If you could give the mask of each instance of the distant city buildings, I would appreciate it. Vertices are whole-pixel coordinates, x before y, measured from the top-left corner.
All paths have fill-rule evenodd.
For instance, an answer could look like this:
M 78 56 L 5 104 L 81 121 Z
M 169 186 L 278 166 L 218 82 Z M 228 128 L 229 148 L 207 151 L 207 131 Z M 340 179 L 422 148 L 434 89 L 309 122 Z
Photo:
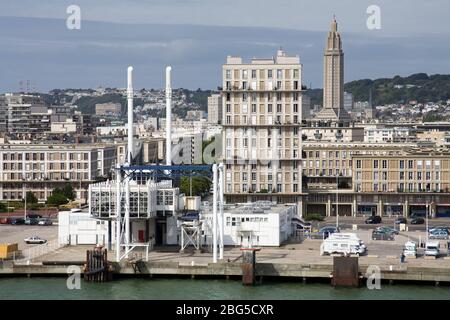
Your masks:
M 201 110 L 188 110 L 186 116 L 186 120 L 197 121 L 199 121 L 205 118 L 205 112 Z
M 352 93 L 344 92 L 344 109 L 348 111 L 351 111 L 353 108 L 354 104 L 354 100 L 353 95 Z
M 111 116 L 117 116 L 121 114 L 121 104 L 119 103 L 103 103 L 99 104 L 95 104 L 95 113 L 96 115 Z

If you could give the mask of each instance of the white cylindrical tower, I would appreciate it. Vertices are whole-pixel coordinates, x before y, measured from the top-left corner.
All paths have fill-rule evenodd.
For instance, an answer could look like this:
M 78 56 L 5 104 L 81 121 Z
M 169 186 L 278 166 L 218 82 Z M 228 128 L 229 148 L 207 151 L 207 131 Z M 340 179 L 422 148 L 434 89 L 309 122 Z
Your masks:
M 129 165 L 131 165 L 133 154 L 133 99 L 133 90 L 132 77 L 133 67 L 129 65 L 128 69 L 127 80 L 127 92 L 128 114 L 128 151 L 127 160 Z
M 172 96 L 171 81 L 171 66 L 167 66 L 166 69 L 166 165 L 170 166 L 172 164 L 171 149 L 171 100 Z

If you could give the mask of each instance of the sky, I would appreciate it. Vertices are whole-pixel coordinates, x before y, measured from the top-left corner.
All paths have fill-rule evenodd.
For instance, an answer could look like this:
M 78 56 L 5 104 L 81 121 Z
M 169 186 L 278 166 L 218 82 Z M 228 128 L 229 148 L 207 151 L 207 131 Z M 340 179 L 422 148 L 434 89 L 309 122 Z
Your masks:
M 369 78 L 391 77 L 421 72 L 450 74 L 450 20 L 447 16 L 450 11 L 450 0 L 317 0 L 313 1 L 295 0 L 103 0 L 18 0 L 12 1 L 0 0 L 0 39 L 2 46 L 0 53 L 0 92 L 17 91 L 29 80 L 31 89 L 46 91 L 54 88 L 125 87 L 127 65 L 134 65 L 135 88 L 162 88 L 164 84 L 164 70 L 166 65 L 172 65 L 174 87 L 214 89 L 221 85 L 221 68 L 228 55 L 242 56 L 247 61 L 253 57 L 272 57 L 280 46 L 289 54 L 299 55 L 303 68 L 303 83 L 314 88 L 322 87 L 323 50 L 331 19 L 335 15 L 342 35 L 345 58 L 345 81 Z M 79 5 L 81 12 L 81 29 L 69 30 L 66 25 L 68 5 Z M 380 8 L 381 29 L 369 30 L 366 22 L 370 15 L 367 10 L 373 4 Z

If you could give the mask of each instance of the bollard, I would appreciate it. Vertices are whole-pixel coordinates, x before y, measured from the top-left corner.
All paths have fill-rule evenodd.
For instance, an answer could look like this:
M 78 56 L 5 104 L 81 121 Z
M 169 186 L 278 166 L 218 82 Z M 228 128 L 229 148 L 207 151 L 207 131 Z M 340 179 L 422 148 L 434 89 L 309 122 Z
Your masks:
M 261 248 L 241 248 L 243 254 L 242 273 L 242 284 L 245 285 L 254 285 L 256 281 L 256 252 L 261 250 L 259 249 Z

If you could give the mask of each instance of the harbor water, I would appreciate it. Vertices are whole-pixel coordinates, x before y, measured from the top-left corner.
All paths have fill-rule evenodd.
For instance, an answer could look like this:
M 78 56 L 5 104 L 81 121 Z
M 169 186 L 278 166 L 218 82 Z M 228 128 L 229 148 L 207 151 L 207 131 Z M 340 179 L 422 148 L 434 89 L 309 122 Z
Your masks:
M 405 284 L 381 284 L 381 290 L 370 290 L 365 287 L 359 288 L 334 288 L 326 283 L 278 282 L 267 282 L 251 287 L 242 285 L 240 281 L 236 280 L 171 279 L 148 278 L 135 279 L 117 279 L 111 282 L 103 283 L 88 283 L 81 280 L 81 289 L 68 290 L 65 278 L 42 278 L 0 278 L 0 300 L 9 299 L 43 300 L 76 299 L 86 299 L 90 300 L 101 299 L 113 300 L 118 299 L 143 299 L 152 300 L 167 299 L 182 300 L 186 299 L 203 300 L 219 299 L 232 300 L 258 299 L 267 300 L 301 300 L 305 299 L 336 300 L 343 299 L 347 300 L 396 299 L 419 300 L 450 299 L 450 286 L 419 285 Z

